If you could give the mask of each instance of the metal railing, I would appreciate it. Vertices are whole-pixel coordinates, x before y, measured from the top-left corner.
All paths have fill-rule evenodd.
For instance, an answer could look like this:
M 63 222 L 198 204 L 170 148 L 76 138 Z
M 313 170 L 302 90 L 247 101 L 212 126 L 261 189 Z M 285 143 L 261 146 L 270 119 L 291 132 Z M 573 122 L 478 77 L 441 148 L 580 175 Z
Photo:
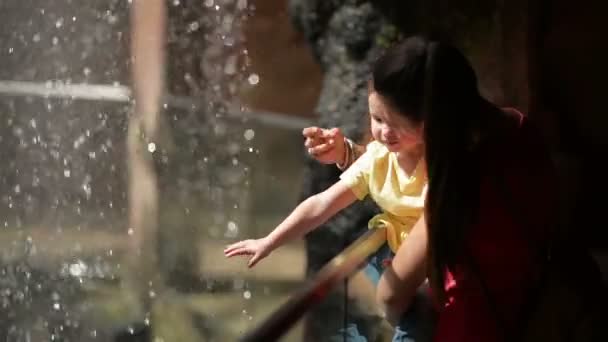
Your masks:
M 295 325 L 299 319 L 316 304 L 320 302 L 336 285 L 354 273 L 363 262 L 378 249 L 386 240 L 385 228 L 377 228 L 368 231 L 324 266 L 302 289 L 298 291 L 284 304 L 275 311 L 264 321 L 242 338 L 240 342 L 263 342 L 276 341 Z

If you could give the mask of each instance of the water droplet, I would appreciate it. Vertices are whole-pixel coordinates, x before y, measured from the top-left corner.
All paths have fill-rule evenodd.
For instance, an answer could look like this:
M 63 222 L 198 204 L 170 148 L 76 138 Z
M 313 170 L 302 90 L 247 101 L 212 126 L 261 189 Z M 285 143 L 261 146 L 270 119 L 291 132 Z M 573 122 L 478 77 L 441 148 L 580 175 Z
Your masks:
M 86 141 L 86 137 L 83 135 L 81 135 L 75 140 L 73 145 L 75 149 L 77 149 Z
M 234 37 L 230 36 L 225 36 L 223 40 L 224 41 L 224 45 L 230 47 L 234 46 L 235 41 Z
M 65 169 L 64 172 L 64 176 L 65 178 L 69 178 L 71 175 L 71 171 L 69 169 Z
M 14 188 L 14 192 L 17 194 L 19 194 L 21 191 L 20 186 L 18 183 Z
M 227 225 L 228 229 L 231 231 L 236 232 L 238 229 L 238 227 L 236 223 L 232 221 L 229 221 Z
M 255 74 L 251 74 L 248 78 L 248 82 L 252 85 L 256 85 L 258 84 L 260 80 L 259 75 Z
M 199 25 L 198 21 L 193 21 L 195 22 L 191 22 L 188 27 L 190 32 L 192 32 L 197 31 L 200 27 L 200 23 Z
M 41 38 L 40 34 L 39 33 L 35 33 L 37 34 L 34 34 L 33 39 L 32 37 L 33 42 L 39 42 Z
M 156 297 L 156 293 L 155 292 L 151 290 L 150 292 L 149 290 L 149 296 L 150 298 L 154 298 Z
M 180 0 L 173 0 L 173 5 L 175 6 L 179 6 L 180 4 Z
M 53 37 L 52 39 L 52 43 L 53 45 L 57 45 L 59 42 L 59 41 L 58 37 Z
M 55 24 L 56 28 L 59 28 L 63 26 L 64 20 L 63 18 L 59 18 L 56 22 Z
M 252 140 L 255 136 L 255 131 L 252 129 L 247 129 L 244 133 L 244 138 L 249 141 Z
M 206 7 L 210 7 L 214 5 L 214 0 L 205 0 L 204 3 L 204 4 Z
M 117 16 L 115 15 L 110 14 L 108 17 L 108 23 L 112 25 L 116 23 L 118 20 Z
M 87 67 L 86 66 L 83 70 L 83 74 L 86 76 L 89 76 L 91 73 L 91 69 Z
M 88 267 L 87 266 L 83 261 L 79 260 L 78 261 L 74 263 L 69 266 L 69 272 L 72 276 L 76 277 L 80 277 L 84 275 L 86 272 Z
M 61 308 L 61 304 L 59 303 L 54 303 L 53 305 L 53 309 L 59 311 Z
M 84 183 L 82 186 L 83 191 L 84 191 L 87 198 L 88 200 L 91 197 L 92 191 L 90 183 Z
M 246 290 L 245 292 L 244 290 L 243 297 L 248 300 L 251 299 L 251 295 L 252 296 L 250 291 L 248 290 Z
M 238 234 L 238 227 L 236 223 L 231 221 L 227 223 L 227 229 L 224 235 L 228 238 L 233 238 L 237 236 Z
M 129 228 L 127 232 L 129 234 L 127 235 L 132 235 L 134 234 L 134 230 L 133 228 Z
M 148 150 L 150 153 L 154 153 L 156 151 L 156 147 L 155 143 L 152 142 L 148 144 Z

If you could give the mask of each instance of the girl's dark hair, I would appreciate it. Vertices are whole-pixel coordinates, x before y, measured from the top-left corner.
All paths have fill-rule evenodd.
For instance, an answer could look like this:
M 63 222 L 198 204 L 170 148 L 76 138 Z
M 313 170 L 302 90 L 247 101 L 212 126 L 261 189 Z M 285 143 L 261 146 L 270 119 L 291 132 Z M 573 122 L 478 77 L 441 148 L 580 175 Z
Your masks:
M 462 255 L 465 242 L 464 238 L 468 228 L 473 223 L 479 203 L 479 184 L 478 161 L 474 147 L 483 116 L 494 111 L 488 110 L 491 105 L 480 96 L 474 71 L 470 64 L 459 50 L 448 44 L 439 41 L 417 36 L 408 39 L 388 50 L 374 65 L 371 83 L 374 90 L 399 113 L 415 123 L 424 123 L 425 158 L 427 163 L 429 186 L 425 207 L 425 214 L 428 230 L 428 257 L 427 261 L 428 275 L 434 291 L 441 300 L 445 298 L 444 285 L 445 273 Z

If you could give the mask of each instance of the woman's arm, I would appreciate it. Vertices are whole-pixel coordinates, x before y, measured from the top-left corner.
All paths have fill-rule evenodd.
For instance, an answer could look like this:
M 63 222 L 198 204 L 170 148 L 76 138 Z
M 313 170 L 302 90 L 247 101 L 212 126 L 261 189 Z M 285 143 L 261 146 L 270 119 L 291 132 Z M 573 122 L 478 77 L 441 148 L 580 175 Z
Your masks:
M 414 226 L 410 233 L 399 248 L 390 266 L 386 268 L 379 282 L 377 289 L 377 300 L 388 321 L 392 324 L 397 324 L 402 313 L 406 311 L 415 295 L 418 288 L 426 278 L 426 268 L 425 264 L 427 252 L 427 240 L 426 223 L 423 215 Z
M 260 260 L 267 256 L 271 252 L 289 240 L 303 236 L 323 223 L 340 211 L 351 204 L 357 199 L 351 188 L 342 181 L 339 181 L 326 190 L 316 195 L 310 197 L 297 206 L 289 216 L 264 238 L 239 241 L 227 247 L 224 251 L 226 257 L 230 257 L 238 255 L 252 255 L 248 265 L 252 267 Z

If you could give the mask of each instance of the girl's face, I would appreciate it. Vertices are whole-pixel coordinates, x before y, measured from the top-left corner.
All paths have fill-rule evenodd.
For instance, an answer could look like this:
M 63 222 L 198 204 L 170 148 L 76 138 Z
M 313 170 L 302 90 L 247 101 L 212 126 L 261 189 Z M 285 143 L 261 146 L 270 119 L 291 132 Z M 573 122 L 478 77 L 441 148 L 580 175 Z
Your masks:
M 381 96 L 375 92 L 370 92 L 368 99 L 371 124 L 371 132 L 374 139 L 386 146 L 390 152 L 406 152 L 417 147 L 423 142 L 422 137 L 423 124 L 416 124 L 410 121 L 387 105 Z

